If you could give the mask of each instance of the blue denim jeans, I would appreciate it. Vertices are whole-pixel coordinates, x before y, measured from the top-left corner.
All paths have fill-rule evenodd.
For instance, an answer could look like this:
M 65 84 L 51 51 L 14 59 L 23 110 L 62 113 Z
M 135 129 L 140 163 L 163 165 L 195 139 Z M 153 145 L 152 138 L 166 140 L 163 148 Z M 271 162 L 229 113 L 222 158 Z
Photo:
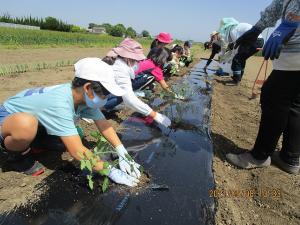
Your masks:
M 122 97 L 116 96 L 112 94 L 109 94 L 108 97 L 107 102 L 104 107 L 107 110 L 111 110 L 115 107 L 123 102 L 123 101 Z
M 139 89 L 144 86 L 148 81 L 149 83 L 147 84 L 149 85 L 154 81 L 154 77 L 152 75 L 148 74 L 141 74 L 137 76 L 136 77 L 133 81 L 132 79 L 132 87 L 134 91 Z M 149 82 L 149 78 L 150 80 L 151 78 L 151 82 Z
M 263 46 L 264 42 L 265 41 L 261 38 L 258 38 L 258 39 L 255 44 L 252 45 L 242 46 L 239 47 L 238 52 L 234 57 L 232 61 L 232 65 L 231 68 L 233 72 L 233 77 L 234 77 L 236 81 L 241 81 L 242 77 L 243 77 L 244 71 L 246 64 L 246 60 L 253 55 L 258 52 L 257 48 L 261 48 Z

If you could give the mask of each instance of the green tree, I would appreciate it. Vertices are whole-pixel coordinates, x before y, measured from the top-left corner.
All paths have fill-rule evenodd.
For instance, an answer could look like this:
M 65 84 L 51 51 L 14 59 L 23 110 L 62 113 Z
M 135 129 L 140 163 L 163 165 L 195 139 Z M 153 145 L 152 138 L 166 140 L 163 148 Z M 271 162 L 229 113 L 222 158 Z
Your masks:
M 113 26 L 110 32 L 108 33 L 111 35 L 117 37 L 122 37 L 124 36 L 126 32 L 126 27 L 125 29 L 124 25 L 120 24 L 116 24 L 118 25 Z
M 89 22 L 88 29 L 92 29 L 93 27 L 98 26 L 98 25 L 94 23 L 90 23 Z
M 143 30 L 142 32 L 142 36 L 145 37 L 150 37 L 150 33 L 146 30 Z
M 0 18 L 0 22 L 13 23 L 14 21 L 14 20 L 10 15 L 9 13 L 4 13 Z
M 60 24 L 60 23 L 56 18 L 52 17 L 46 17 L 44 22 L 41 27 L 41 29 L 54 30 L 59 30 Z
M 137 34 L 136 35 L 136 31 L 131 27 L 128 27 L 126 31 L 126 37 L 128 37 L 135 38 Z
M 111 30 L 113 26 L 111 24 L 107 23 L 103 23 L 101 26 L 105 28 L 106 33 L 110 34 Z
M 80 32 L 81 30 L 82 29 L 78 26 L 72 25 L 71 28 L 71 32 Z

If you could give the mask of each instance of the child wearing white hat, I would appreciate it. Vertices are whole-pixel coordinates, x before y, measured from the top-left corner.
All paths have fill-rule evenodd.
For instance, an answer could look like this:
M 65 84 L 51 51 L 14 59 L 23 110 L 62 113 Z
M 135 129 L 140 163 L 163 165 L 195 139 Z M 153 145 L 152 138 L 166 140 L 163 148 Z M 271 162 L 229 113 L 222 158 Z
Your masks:
M 120 170 L 109 166 L 110 171 L 109 176 L 114 182 L 131 186 L 136 186 L 140 176 L 139 165 L 133 161 L 127 161 L 123 159 L 127 152 L 114 130 L 105 118 L 99 109 L 104 106 L 107 100 L 107 95 L 112 94 L 118 96 L 122 96 L 125 92 L 116 84 L 112 67 L 108 65 L 99 58 L 86 58 L 78 61 L 75 65 L 75 77 L 72 84 L 67 83 L 49 87 L 42 87 L 25 90 L 6 100 L 0 107 L 0 136 L 1 150 L 9 155 L 9 164 L 15 170 L 26 174 L 35 176 L 44 172 L 44 166 L 33 158 L 30 149 L 32 143 L 37 136 L 39 126 L 43 126 L 48 135 L 59 137 L 66 149 L 74 159 L 81 160 L 83 156 L 88 156 L 91 152 L 82 143 L 74 122 L 78 118 L 88 118 L 94 120 L 96 126 L 102 134 L 116 150 L 120 159 Z M 99 160 L 93 169 L 98 172 L 104 168 L 104 162 Z

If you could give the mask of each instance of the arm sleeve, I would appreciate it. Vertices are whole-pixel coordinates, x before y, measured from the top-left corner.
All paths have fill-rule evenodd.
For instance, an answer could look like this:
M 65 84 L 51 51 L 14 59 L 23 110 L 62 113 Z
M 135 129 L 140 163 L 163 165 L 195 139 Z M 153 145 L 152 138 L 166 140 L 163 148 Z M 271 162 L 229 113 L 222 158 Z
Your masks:
M 148 105 L 143 102 L 138 98 L 136 96 L 133 91 L 131 82 L 130 77 L 126 76 L 127 75 L 123 76 L 121 72 L 118 77 L 118 83 L 121 88 L 126 91 L 126 94 L 122 96 L 125 105 L 140 113 L 147 116 L 153 111 Z
M 94 120 L 101 120 L 105 119 L 105 117 L 102 112 L 98 109 L 94 109 L 86 107 L 85 110 L 82 111 L 81 116 L 82 118 L 86 118 Z
M 281 18 L 282 13 L 283 9 L 283 0 L 273 0 L 273 2 L 262 12 L 261 13 L 261 17 L 259 21 L 257 22 L 255 26 L 259 28 L 261 30 L 263 30 L 268 27 L 272 27 L 276 25 L 277 20 Z M 300 0 L 296 0 L 298 1 Z
M 163 75 L 163 71 L 158 67 L 154 68 L 151 72 L 154 76 L 156 81 L 158 81 L 158 82 L 164 79 Z

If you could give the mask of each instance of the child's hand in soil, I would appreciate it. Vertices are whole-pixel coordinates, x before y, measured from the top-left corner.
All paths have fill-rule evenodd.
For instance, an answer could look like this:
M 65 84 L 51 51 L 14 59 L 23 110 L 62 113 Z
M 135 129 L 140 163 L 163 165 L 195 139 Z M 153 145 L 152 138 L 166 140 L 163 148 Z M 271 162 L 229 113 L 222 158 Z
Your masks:
M 138 186 L 137 185 L 139 181 L 137 178 L 133 177 L 122 171 L 113 167 L 110 167 L 110 172 L 108 176 L 111 180 L 115 182 L 115 183 L 122 184 L 132 187 Z
M 158 113 L 156 113 L 156 116 L 154 118 L 155 121 L 160 124 L 164 125 L 165 127 L 169 127 L 171 124 L 171 120 L 166 116 L 162 114 Z
M 179 94 L 175 94 L 175 99 L 181 100 L 185 100 L 185 97 Z
M 120 145 L 115 148 L 115 149 L 119 158 L 119 166 L 121 170 L 122 171 L 128 174 L 133 177 L 137 178 L 138 179 L 141 175 L 140 170 L 139 172 L 140 165 L 133 160 L 123 145 Z

